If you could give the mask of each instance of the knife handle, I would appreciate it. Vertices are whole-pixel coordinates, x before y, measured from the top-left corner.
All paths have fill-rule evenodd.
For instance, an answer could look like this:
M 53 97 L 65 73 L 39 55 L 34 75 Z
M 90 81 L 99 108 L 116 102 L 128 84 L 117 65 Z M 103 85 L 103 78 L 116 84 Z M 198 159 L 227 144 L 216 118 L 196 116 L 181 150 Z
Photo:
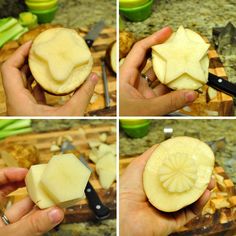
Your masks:
M 85 40 L 87 45 L 90 49 L 92 47 L 94 40 L 86 39 Z
M 228 81 L 227 80 L 214 75 L 215 74 L 209 74 L 208 81 L 208 85 L 214 88 L 232 96 L 235 96 L 236 98 L 236 85 Z
M 93 187 L 90 183 L 91 182 L 88 182 L 85 189 L 85 194 L 88 201 L 90 207 L 93 211 L 97 219 L 103 219 L 107 218 L 110 214 L 110 209 L 104 205 L 103 204 L 100 199 L 97 193 Z

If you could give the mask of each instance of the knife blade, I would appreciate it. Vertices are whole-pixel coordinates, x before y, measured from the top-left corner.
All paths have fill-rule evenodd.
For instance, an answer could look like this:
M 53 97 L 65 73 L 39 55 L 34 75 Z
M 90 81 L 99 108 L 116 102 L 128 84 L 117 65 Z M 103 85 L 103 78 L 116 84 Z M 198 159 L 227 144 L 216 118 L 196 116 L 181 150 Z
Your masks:
M 110 107 L 110 99 L 108 86 L 108 82 L 107 78 L 106 69 L 105 60 L 103 59 L 101 60 L 102 72 L 102 76 L 104 88 L 105 100 L 105 107 L 108 108 Z
M 234 96 L 236 97 L 236 84 L 230 82 L 225 79 L 222 78 L 215 75 L 209 72 L 207 85 L 216 89 L 217 90 L 218 90 L 229 95 Z
M 89 206 L 93 212 L 96 218 L 96 219 L 100 220 L 107 219 L 110 215 L 110 209 L 103 204 L 98 195 L 96 191 L 93 187 L 89 180 L 85 188 L 85 194 L 88 201 Z M 71 151 L 76 149 L 75 147 L 70 141 L 66 140 L 62 143 L 61 148 L 61 152 L 63 153 L 66 151 Z M 79 159 L 92 173 L 93 169 L 91 169 L 85 159 L 81 154 L 79 158 Z
M 93 43 L 95 40 L 99 35 L 102 29 L 104 28 L 105 24 L 103 20 L 101 21 L 100 21 L 94 25 L 92 29 L 90 30 L 84 38 L 88 46 L 88 47 L 92 47 Z

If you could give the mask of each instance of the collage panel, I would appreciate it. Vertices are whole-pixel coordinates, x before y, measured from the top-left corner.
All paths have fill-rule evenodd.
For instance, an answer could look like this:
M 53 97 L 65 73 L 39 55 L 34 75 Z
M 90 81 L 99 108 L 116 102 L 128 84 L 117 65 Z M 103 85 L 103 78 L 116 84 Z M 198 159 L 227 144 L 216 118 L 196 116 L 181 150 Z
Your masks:
M 235 41 L 236 7 L 235 1 L 231 0 L 214 1 L 210 0 L 201 1 L 173 0 L 139 0 L 135 1 L 119 0 L 119 26 L 120 32 L 119 37 L 120 45 L 119 49 L 120 71 L 120 116 L 161 116 L 165 115 L 176 116 L 234 116 L 235 112 L 234 96 L 236 95 L 235 91 L 236 73 L 235 67 L 236 59 Z
M 95 1 L 91 0 L 74 0 L 70 1 L 60 0 L 14 0 L 10 1 L 4 0 L 0 2 L 0 58 L 1 70 L 0 99 L 0 115 L 25 116 L 116 116 L 116 6 L 116 0 Z
M 89 236 L 96 235 L 116 235 L 116 191 L 116 120 L 60 119 L 8 119 L 0 121 L 0 210 L 0 236 L 32 236 L 41 235 L 54 236 L 85 235 Z
M 236 166 L 235 149 L 236 140 L 235 135 L 236 120 L 204 119 L 199 120 L 189 119 L 160 119 L 156 120 L 146 119 L 120 119 L 119 138 L 119 217 L 120 223 L 119 230 L 121 236 L 128 235 L 161 235 L 190 236 L 215 235 L 219 236 L 236 234 L 235 215 L 235 189 L 236 179 L 235 170 Z

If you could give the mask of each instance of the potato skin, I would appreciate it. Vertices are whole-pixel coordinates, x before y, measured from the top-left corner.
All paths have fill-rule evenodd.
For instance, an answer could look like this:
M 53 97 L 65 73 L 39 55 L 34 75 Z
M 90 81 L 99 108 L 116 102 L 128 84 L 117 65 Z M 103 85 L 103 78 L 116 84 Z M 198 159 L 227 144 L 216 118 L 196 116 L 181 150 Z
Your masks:
M 131 49 L 133 45 L 136 41 L 135 37 L 134 36 L 131 32 L 121 31 L 120 30 L 119 39 L 119 59 L 126 57 L 129 52 Z
M 111 54 L 112 50 L 113 47 L 116 42 L 116 40 L 112 42 L 108 47 L 106 51 L 105 60 L 106 63 L 113 72 L 116 73 L 116 72 L 112 66 L 111 58 Z

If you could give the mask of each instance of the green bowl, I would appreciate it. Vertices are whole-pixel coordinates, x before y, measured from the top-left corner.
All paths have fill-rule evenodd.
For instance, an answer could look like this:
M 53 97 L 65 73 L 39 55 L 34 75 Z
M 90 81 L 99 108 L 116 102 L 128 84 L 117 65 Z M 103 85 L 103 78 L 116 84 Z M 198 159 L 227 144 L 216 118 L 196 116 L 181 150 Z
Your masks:
M 38 19 L 38 22 L 41 23 L 47 23 L 51 22 L 54 18 L 56 12 L 58 8 L 57 5 L 56 7 L 46 10 L 35 10 L 29 9 L 29 11 L 36 15 L 37 15 Z
M 138 7 L 147 3 L 149 0 L 119 0 L 119 7 L 122 8 L 127 8 Z
M 151 15 L 152 11 L 153 0 L 151 0 L 146 3 L 146 4 L 136 7 L 130 8 L 119 8 L 121 14 L 126 18 L 131 21 L 137 22 L 139 21 L 143 21 L 149 17 Z
M 149 131 L 150 121 L 145 122 L 147 123 L 136 125 L 121 125 L 122 128 L 127 135 L 133 138 L 141 138 L 147 135 Z
M 56 5 L 57 7 L 58 0 L 49 0 L 51 1 L 41 2 L 37 2 L 25 1 L 25 2 L 29 9 L 30 8 L 32 10 L 47 10 L 55 7 Z
M 120 119 L 121 126 L 122 125 L 137 125 L 144 124 L 150 121 L 146 119 Z

